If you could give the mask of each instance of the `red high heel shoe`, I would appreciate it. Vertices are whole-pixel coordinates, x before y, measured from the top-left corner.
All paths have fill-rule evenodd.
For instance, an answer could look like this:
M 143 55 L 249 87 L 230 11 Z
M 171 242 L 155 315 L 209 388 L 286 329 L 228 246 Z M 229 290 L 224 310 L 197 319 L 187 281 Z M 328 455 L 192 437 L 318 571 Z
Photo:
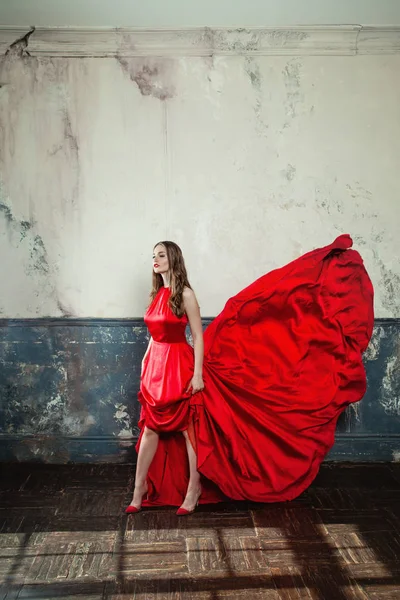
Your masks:
M 184 516 L 189 515 L 194 513 L 199 503 L 199 502 L 201 495 L 201 491 L 200 494 L 198 498 L 195 506 L 194 509 L 190 510 L 185 509 L 181 507 L 177 510 L 176 515 L 179 516 Z
M 134 514 L 139 512 L 143 509 L 140 507 L 139 508 L 133 505 L 129 505 L 125 510 L 125 513 L 128 514 Z
M 176 515 L 181 516 L 185 516 L 194 513 L 197 507 L 198 503 L 197 503 L 195 508 L 191 510 L 190 511 L 181 507 L 177 510 Z
M 125 509 L 125 514 L 134 514 L 139 513 L 142 509 L 142 507 L 137 507 L 131 504 Z M 146 489 L 142 497 L 142 502 L 144 497 L 146 499 L 147 499 L 148 489 L 148 485 L 146 485 Z

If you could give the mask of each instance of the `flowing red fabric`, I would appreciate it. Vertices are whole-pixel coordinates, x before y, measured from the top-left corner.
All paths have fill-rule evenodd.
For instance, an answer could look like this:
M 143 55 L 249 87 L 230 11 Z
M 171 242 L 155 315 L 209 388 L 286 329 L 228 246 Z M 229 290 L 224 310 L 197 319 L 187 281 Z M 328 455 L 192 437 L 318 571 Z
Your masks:
M 202 476 L 202 504 L 229 499 L 274 502 L 294 499 L 308 487 L 317 474 L 321 462 L 333 444 L 337 419 L 346 406 L 361 399 L 366 391 L 366 378 L 362 357 L 372 334 L 373 322 L 373 288 L 360 255 L 350 248 L 353 240 L 347 235 L 341 235 L 331 245 L 310 252 L 287 265 L 263 276 L 227 302 L 226 306 L 205 331 L 204 391 L 191 396 L 186 391 L 193 373 L 194 360 L 193 349 L 185 340 L 186 317 L 178 319 L 168 307 L 169 289 L 162 288 L 146 313 L 145 320 L 153 340 L 143 368 L 139 398 L 142 405 L 140 428 L 146 425 L 160 433 L 160 444 L 148 474 L 149 496 L 143 504 L 148 506 L 181 505 L 188 485 L 188 465 L 185 441 L 180 432 L 187 429 L 196 448 L 198 468 Z

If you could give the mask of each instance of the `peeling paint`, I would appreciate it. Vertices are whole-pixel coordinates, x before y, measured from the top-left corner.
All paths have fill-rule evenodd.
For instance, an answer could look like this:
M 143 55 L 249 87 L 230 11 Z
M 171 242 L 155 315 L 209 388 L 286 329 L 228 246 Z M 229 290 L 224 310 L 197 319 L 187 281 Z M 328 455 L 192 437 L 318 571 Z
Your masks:
M 284 78 L 284 82 L 286 90 L 286 102 L 285 100 L 286 115 L 291 120 L 298 116 L 298 107 L 301 102 L 304 101 L 304 96 L 301 91 L 301 64 L 298 60 L 294 59 L 288 62 L 282 73 Z M 291 121 L 285 121 L 284 128 L 288 127 Z
M 352 236 L 355 243 L 356 244 L 359 246 L 366 246 L 367 244 L 367 243 L 363 236 L 356 234 Z
M 76 316 L 72 310 L 73 309 L 67 309 L 61 301 L 59 298 L 57 301 L 57 306 L 61 313 L 63 317 L 70 318 Z
M 30 36 L 34 33 L 36 27 L 32 27 L 30 31 L 29 31 L 21 37 L 16 40 L 10 45 L 5 54 L 9 58 L 21 58 L 25 56 L 30 56 L 29 52 L 27 49 L 29 44 L 29 40 Z
M 73 130 L 71 118 L 66 98 L 62 99 L 64 105 L 62 110 L 63 130 L 63 139 L 60 145 L 60 148 L 66 148 L 67 159 L 71 169 L 71 197 L 70 195 L 71 204 L 76 207 L 79 198 L 81 177 L 80 172 L 81 167 L 79 143 L 77 135 Z
M 254 111 L 257 123 L 257 132 L 264 135 L 268 129 L 268 124 L 266 124 L 262 116 L 262 78 L 260 68 L 258 62 L 254 58 L 246 57 L 245 62 L 245 70 L 250 80 L 250 82 L 255 94 Z
M 18 460 L 38 458 L 50 463 L 58 455 L 60 461 L 70 460 L 64 452 L 71 452 L 71 444 L 66 438 L 73 436 L 81 448 L 86 437 L 97 438 L 99 446 L 92 450 L 91 460 L 96 460 L 96 453 L 102 452 L 107 439 L 112 438 L 132 446 L 132 436 L 138 436 L 137 420 L 141 409 L 136 397 L 139 382 L 140 364 L 145 349 L 146 329 L 142 322 L 106 327 L 88 322 L 80 326 L 70 326 L 60 321 L 58 325 L 53 321 L 46 324 L 40 324 L 0 328 L 0 392 L 5 408 L 2 432 L 19 436 L 28 435 L 37 436 L 21 449 L 22 441 L 16 445 L 15 456 Z M 397 326 L 386 323 L 375 328 L 372 345 L 364 357 L 368 379 L 368 396 L 361 402 L 350 406 L 341 420 L 340 431 L 349 436 L 349 441 L 340 442 L 347 445 L 347 452 L 351 453 L 353 432 L 365 434 L 367 449 L 369 433 L 374 437 L 390 428 L 392 433 L 400 432 L 400 345 Z M 119 451 L 113 445 L 114 458 L 110 451 L 109 460 L 115 460 Z M 203 326 L 210 321 L 204 319 Z M 135 336 L 133 330 L 142 335 Z
M 400 296 L 400 275 L 388 268 L 379 256 L 377 250 L 373 250 L 373 254 L 376 262 L 380 270 L 381 278 L 379 287 L 381 294 L 381 302 L 384 308 L 386 308 L 390 314 L 396 314 Z M 374 240 L 379 244 L 379 239 Z M 398 257 L 395 258 L 398 262 Z
M 198 39 L 194 39 L 196 44 L 210 49 L 210 53 L 221 52 L 234 52 L 237 54 L 245 54 L 251 52 L 256 52 L 262 47 L 281 48 L 287 45 L 298 43 L 309 37 L 310 33 L 292 30 L 284 30 L 256 31 L 243 28 L 214 29 L 206 26 L 199 34 Z
M 332 193 L 332 187 L 328 185 L 317 185 L 314 190 L 315 196 L 315 202 L 318 209 L 322 210 L 331 216 L 343 215 L 345 211 L 345 206 L 343 200 L 337 196 Z
M 3 216 L 5 219 L 7 224 L 10 225 L 16 222 L 12 214 L 10 207 L 5 204 L 1 202 L 0 203 L 0 212 Z
M 260 37 L 253 31 L 248 30 L 244 28 L 218 30 L 206 27 L 202 35 L 203 43 L 208 47 L 214 50 L 225 51 L 233 51 L 239 54 L 257 50 L 260 44 Z
M 132 327 L 132 331 L 133 335 L 137 338 L 142 336 L 142 328 L 140 327 Z
M 351 416 L 350 417 L 351 413 L 354 417 L 355 421 L 360 421 L 361 413 L 361 406 L 360 402 L 358 402 L 350 404 L 348 411 L 350 413 L 348 417 L 349 421 L 353 420 Z M 350 426 L 350 430 L 351 432 L 351 428 Z
M 351 58 L 262 56 L 207 56 L 182 56 L 178 58 L 121 57 L 102 59 L 24 57 L 4 68 L 0 80 L 8 88 L 0 94 L 1 125 L 0 150 L 5 192 L 0 210 L 2 232 L 7 221 L 14 234 L 6 230 L 1 253 L 20 244 L 21 250 L 10 249 L 10 262 L 21 297 L 14 303 L 6 288 L 0 300 L 7 316 L 113 316 L 142 313 L 143 294 L 129 291 L 126 284 L 127 262 L 145 242 L 145 228 L 158 223 L 154 215 L 172 213 L 167 225 L 186 236 L 183 220 L 187 217 L 198 229 L 199 213 L 194 207 L 200 205 L 203 216 L 229 223 L 223 230 L 224 244 L 231 244 L 233 230 L 244 235 L 243 258 L 238 274 L 224 269 L 215 292 L 204 297 L 203 306 L 210 315 L 223 305 L 226 290 L 232 291 L 251 275 L 247 267 L 263 241 L 262 227 L 270 229 L 270 249 L 265 267 L 293 258 L 296 244 L 302 247 L 314 232 L 319 240 L 346 229 L 360 245 L 376 291 L 377 316 L 399 316 L 399 273 L 395 233 L 396 211 L 396 172 L 392 140 L 370 103 L 359 104 L 352 94 L 355 84 L 361 96 L 379 74 L 390 74 L 395 66 L 379 56 L 366 77 L 354 84 L 354 65 Z M 218 39 L 212 30 L 202 30 L 195 34 L 209 36 L 210 46 L 256 48 L 261 38 L 244 29 L 231 29 Z M 201 255 L 194 254 L 192 267 L 204 289 L 202 264 L 219 249 L 218 238 L 198 232 L 196 243 L 202 248 Z M 269 31 L 261 46 L 290 44 L 299 32 Z M 119 244 L 103 244 L 96 253 L 96 235 L 115 240 L 115 229 L 127 240 L 126 253 L 120 251 Z M 103 275 L 114 279 L 100 299 L 83 281 L 91 269 L 91 282 L 100 288 Z M 384 178 L 369 166 L 375 161 L 381 166 L 379 155 L 387 143 L 388 158 Z M 347 159 L 354 143 L 343 146 L 337 127 L 341 123 L 355 144 L 354 163 Z M 233 218 L 237 193 L 248 208 L 245 221 Z M 350 93 L 345 103 L 331 103 L 336 82 Z M 387 117 L 393 131 L 393 140 L 399 139 L 389 93 Z M 160 112 L 159 102 L 174 95 L 173 112 Z M 187 126 L 192 133 L 189 152 L 184 148 L 182 132 Z M 152 218 L 147 214 L 148 195 L 158 204 Z M 149 118 L 145 125 L 137 116 L 145 105 Z M 166 123 L 170 120 L 178 135 L 166 135 Z M 385 268 L 372 258 L 374 243 Z M 130 235 L 130 223 L 137 224 L 139 237 Z M 218 280 L 217 265 L 213 263 L 211 277 Z M 142 157 L 139 170 L 132 166 L 137 156 Z M 371 127 L 359 128 L 357 116 Z M 310 141 L 303 153 L 299 139 Z M 45 282 L 60 288 L 54 295 Z M 279 219 L 281 210 L 289 219 L 283 224 Z M 20 178 L 18 157 L 25 161 Z M 293 127 L 282 134 L 284 121 Z M 107 217 L 115 204 L 115 220 Z M 310 119 L 311 104 L 315 105 L 316 115 Z M 8 201 L 18 218 L 14 223 Z M 268 144 L 257 138 L 268 134 Z M 296 182 L 296 196 L 290 187 Z M 21 54 L 21 44 L 13 49 Z M 198 119 L 192 116 L 198 106 Z M 185 200 L 192 192 L 193 202 Z M 361 220 L 366 216 L 376 223 Z M 279 234 L 284 225 L 285 237 Z
M 123 70 L 137 86 L 140 92 L 144 96 L 149 96 L 164 101 L 174 97 L 175 91 L 171 81 L 171 61 L 161 60 L 157 62 L 153 61 L 134 58 L 127 58 L 120 56 L 115 57 Z
M 29 231 L 33 228 L 33 224 L 31 222 L 27 221 L 20 221 L 20 232 L 21 236 L 20 241 L 22 241 L 26 236 Z
M 44 243 L 42 239 L 39 235 L 35 235 L 34 239 L 33 239 L 30 252 L 31 262 L 31 268 L 42 273 L 46 275 L 50 272 L 49 264 L 47 258 L 47 252 Z
M 64 130 L 64 138 L 69 144 L 71 148 L 77 155 L 77 162 L 79 159 L 79 147 L 77 138 L 72 129 L 71 119 L 70 119 L 68 111 L 65 109 L 63 114 Z
M 130 416 L 127 410 L 127 406 L 119 403 L 115 405 L 115 411 L 114 418 L 117 423 L 119 428 L 121 428 L 117 436 L 125 436 L 127 431 L 131 432 L 131 421 Z
M 50 267 L 48 262 L 47 253 L 44 242 L 40 235 L 34 233 L 34 223 L 24 220 L 18 220 L 12 213 L 11 207 L 4 203 L 0 203 L 0 217 L 2 214 L 8 227 L 19 233 L 19 239 L 15 246 L 19 246 L 26 239 L 30 246 L 29 252 L 30 260 L 29 264 L 25 266 L 27 274 L 31 274 L 34 270 L 46 275 L 50 273 Z
M 363 187 L 357 182 L 356 181 L 356 186 L 352 186 L 349 184 L 345 185 L 350 194 L 353 199 L 365 198 L 366 199 L 372 199 L 372 193 L 368 190 Z
M 388 358 L 386 365 L 385 372 L 382 381 L 382 396 L 381 403 L 384 409 L 387 414 L 400 416 L 400 347 L 398 354 Z
M 246 57 L 245 62 L 245 68 L 246 72 L 250 78 L 251 84 L 258 93 L 262 92 L 261 91 L 261 84 L 262 80 L 259 66 L 256 60 L 250 57 Z
M 379 216 L 376 210 L 376 204 L 372 192 L 364 187 L 357 181 L 353 184 L 346 184 L 346 189 L 352 200 L 352 204 L 353 210 L 357 218 L 371 218 L 375 219 Z
M 380 352 L 381 344 L 382 340 L 386 337 L 386 333 L 384 327 L 375 327 L 371 339 L 367 348 L 364 354 L 364 359 L 370 361 L 374 361 L 378 359 Z
M 129 442 L 129 445 L 132 445 L 132 429 L 131 428 L 122 430 L 118 433 L 118 437 L 121 438 L 128 438 Z
M 275 30 L 272 32 L 268 33 L 268 39 L 271 46 L 278 47 L 283 47 L 289 43 L 289 44 L 303 41 L 310 37 L 310 34 L 306 32 L 291 30 Z

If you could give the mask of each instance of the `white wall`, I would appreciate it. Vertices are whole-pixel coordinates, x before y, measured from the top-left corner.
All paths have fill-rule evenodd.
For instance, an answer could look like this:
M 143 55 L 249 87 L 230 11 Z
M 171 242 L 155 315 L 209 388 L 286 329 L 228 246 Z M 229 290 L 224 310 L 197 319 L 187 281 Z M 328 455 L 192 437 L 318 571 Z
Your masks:
M 144 310 L 150 281 L 152 247 L 159 239 L 172 239 L 181 244 L 204 317 L 217 314 L 227 298 L 263 273 L 285 263 L 311 248 L 330 243 L 340 232 L 350 233 L 364 258 L 376 289 L 376 317 L 400 317 L 400 238 L 398 234 L 400 211 L 400 56 L 246 56 L 166 58 L 29 58 L 11 54 L 3 59 L 0 80 L 0 307 L 0 317 L 35 317 L 68 315 L 80 317 L 141 317 Z
M 391 25 L 400 23 L 400 0 L 222 0 L 168 0 L 150 0 L 138 2 L 133 0 L 67 0 L 0 0 L 0 24 L 7 25 L 65 26 L 69 25 L 96 26 L 173 27 L 218 27 L 277 26 L 307 24 L 342 24 L 342 23 Z

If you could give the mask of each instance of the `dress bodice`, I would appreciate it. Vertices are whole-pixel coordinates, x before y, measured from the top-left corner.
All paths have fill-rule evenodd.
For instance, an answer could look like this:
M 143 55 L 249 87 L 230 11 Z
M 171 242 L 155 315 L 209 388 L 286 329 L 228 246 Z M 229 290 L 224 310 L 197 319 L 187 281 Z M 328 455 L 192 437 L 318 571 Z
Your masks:
M 179 318 L 172 312 L 168 302 L 170 295 L 170 289 L 162 287 L 145 313 L 144 320 L 149 330 L 152 339 L 157 342 L 168 343 L 179 343 L 186 342 L 186 337 L 185 332 L 188 321 L 186 314 Z

